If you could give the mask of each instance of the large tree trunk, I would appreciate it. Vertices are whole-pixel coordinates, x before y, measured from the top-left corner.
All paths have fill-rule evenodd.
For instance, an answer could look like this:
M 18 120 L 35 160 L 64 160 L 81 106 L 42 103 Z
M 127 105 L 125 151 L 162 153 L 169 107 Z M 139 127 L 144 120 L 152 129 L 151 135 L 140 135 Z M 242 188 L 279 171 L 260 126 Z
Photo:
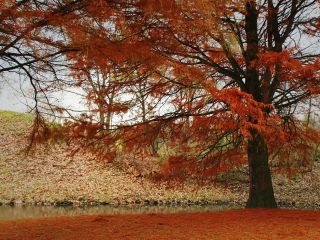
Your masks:
M 248 147 L 247 151 L 250 175 L 250 185 L 249 198 L 247 204 L 247 208 L 273 208 L 277 207 L 275 201 L 270 171 L 268 161 L 268 148 L 263 136 L 255 129 L 251 129 L 250 132 L 252 136 L 248 143 Z M 246 73 L 246 79 L 245 84 L 247 93 L 251 94 L 256 101 L 261 102 L 269 102 L 270 89 L 269 82 L 261 82 L 259 76 L 259 72 L 254 63 L 259 57 L 259 39 L 258 22 L 259 12 L 256 4 L 256 0 L 247 0 L 246 4 L 245 29 L 247 46 L 245 54 L 246 66 L 247 66 Z
M 277 207 L 274 195 L 270 170 L 268 162 L 268 150 L 267 145 L 262 135 L 253 129 L 250 131 L 253 137 L 249 141 L 247 150 L 249 166 L 250 184 L 249 198 L 246 207 L 249 208 L 275 208 Z

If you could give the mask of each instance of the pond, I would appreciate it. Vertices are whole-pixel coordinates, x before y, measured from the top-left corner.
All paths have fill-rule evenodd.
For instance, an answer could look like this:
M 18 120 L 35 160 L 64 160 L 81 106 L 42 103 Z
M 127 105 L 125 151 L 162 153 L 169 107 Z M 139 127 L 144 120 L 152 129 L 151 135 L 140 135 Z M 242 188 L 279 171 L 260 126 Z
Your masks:
M 242 206 L 230 205 L 213 205 L 201 206 L 197 205 L 189 206 L 124 206 L 118 207 L 109 205 L 93 206 L 76 207 L 72 206 L 61 207 L 49 206 L 0 206 L 0 220 L 14 220 L 18 219 L 39 218 L 66 216 L 92 215 L 109 214 L 131 214 L 154 213 L 170 213 L 193 212 L 198 212 L 219 211 L 231 209 L 240 209 Z

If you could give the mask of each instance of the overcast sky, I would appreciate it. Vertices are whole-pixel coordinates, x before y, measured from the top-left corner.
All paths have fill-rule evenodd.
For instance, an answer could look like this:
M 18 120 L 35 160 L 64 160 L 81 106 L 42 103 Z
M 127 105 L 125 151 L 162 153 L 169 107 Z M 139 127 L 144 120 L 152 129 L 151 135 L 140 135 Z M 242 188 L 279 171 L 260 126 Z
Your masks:
M 19 80 L 14 81 L 7 78 L 5 82 L 0 76 L 0 110 L 8 110 L 20 112 L 28 112 L 34 106 L 34 102 L 32 100 L 33 93 L 31 88 L 29 84 L 25 84 L 21 85 Z M 84 106 L 81 102 L 79 97 L 78 97 L 73 94 L 61 92 L 54 95 L 57 99 L 56 103 L 65 107 L 70 108 L 77 110 L 83 110 Z M 23 91 L 20 90 L 23 89 Z
M 18 91 L 19 87 L 19 85 L 11 83 L 0 81 L 0 109 L 3 110 L 8 110 L 22 112 L 26 112 L 28 109 L 26 105 L 27 105 L 27 99 L 23 97 L 23 95 Z

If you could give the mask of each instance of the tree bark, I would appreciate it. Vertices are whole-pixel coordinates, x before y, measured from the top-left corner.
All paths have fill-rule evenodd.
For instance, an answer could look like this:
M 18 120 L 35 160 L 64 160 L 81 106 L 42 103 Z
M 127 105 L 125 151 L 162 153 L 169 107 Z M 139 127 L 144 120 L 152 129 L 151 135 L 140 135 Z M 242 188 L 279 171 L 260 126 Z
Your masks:
M 250 130 L 252 137 L 248 143 L 247 153 L 248 157 L 250 183 L 249 198 L 246 205 L 247 208 L 276 208 L 277 206 L 275 199 L 274 194 L 271 175 L 269 166 L 268 161 L 268 150 L 267 145 L 262 135 L 255 129 Z
M 277 206 L 275 201 L 270 170 L 268 160 L 268 148 L 263 136 L 255 129 L 250 129 L 251 137 L 248 142 L 247 154 L 248 156 L 250 184 L 249 197 L 246 208 L 276 208 Z M 269 102 L 269 91 L 270 87 L 268 82 L 260 82 L 259 71 L 253 63 L 258 60 L 259 50 L 259 45 L 258 22 L 259 12 L 256 5 L 256 0 L 247 0 L 246 5 L 245 27 L 247 48 L 244 56 L 246 63 L 246 82 L 245 82 L 247 93 L 251 94 L 256 101 L 261 102 Z M 269 26 L 269 32 L 271 32 L 271 26 Z M 271 17 L 269 21 L 270 24 Z

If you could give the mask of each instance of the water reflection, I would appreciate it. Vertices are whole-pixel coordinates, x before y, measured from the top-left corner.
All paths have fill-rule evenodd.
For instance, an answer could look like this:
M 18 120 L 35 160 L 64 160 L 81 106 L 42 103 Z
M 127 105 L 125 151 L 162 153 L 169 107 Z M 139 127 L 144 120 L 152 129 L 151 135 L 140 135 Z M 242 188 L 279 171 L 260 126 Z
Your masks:
M 48 217 L 67 216 L 90 215 L 105 214 L 128 214 L 151 213 L 166 213 L 189 212 L 195 212 L 218 211 L 230 209 L 239 209 L 241 206 L 224 205 L 220 206 L 214 205 L 209 206 L 141 206 L 137 207 L 127 206 L 118 207 L 112 206 L 98 206 L 76 207 L 71 206 L 65 207 L 43 206 L 0 206 L 0 220 L 10 220 L 32 218 L 41 218 Z

